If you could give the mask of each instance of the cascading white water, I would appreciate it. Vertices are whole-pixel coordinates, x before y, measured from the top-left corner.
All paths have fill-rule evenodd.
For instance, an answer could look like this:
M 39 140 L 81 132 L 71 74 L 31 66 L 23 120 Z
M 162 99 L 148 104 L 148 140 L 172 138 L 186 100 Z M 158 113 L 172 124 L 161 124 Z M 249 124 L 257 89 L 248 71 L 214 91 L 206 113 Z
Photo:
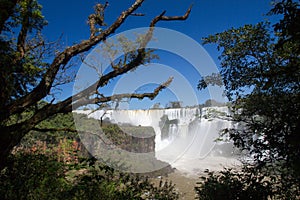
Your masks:
M 232 124 L 228 117 L 228 107 L 209 107 L 200 109 L 196 107 L 194 108 L 182 108 L 162 109 L 140 110 L 110 110 L 104 111 L 100 110 L 95 112 L 87 111 L 77 111 L 78 113 L 91 114 L 88 116 L 97 119 L 105 119 L 117 124 L 130 124 L 136 126 L 152 126 L 155 132 L 155 156 L 160 160 L 170 163 L 171 165 L 179 170 L 192 174 L 208 169 L 213 170 L 218 170 L 225 166 L 227 166 L 238 163 L 231 151 L 233 151 L 232 146 L 233 145 L 222 142 L 217 144 L 215 141 L 219 136 L 219 131 L 223 129 L 232 127 Z

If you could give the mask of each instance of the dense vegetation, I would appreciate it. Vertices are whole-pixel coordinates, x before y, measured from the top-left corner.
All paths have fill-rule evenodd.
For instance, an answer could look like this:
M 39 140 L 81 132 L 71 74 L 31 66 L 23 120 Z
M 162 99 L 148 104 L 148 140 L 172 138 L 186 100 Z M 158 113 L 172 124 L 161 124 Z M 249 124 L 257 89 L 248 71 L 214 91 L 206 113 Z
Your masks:
M 212 35 L 204 39 L 204 43 L 214 43 L 221 52 L 220 58 L 221 62 L 221 75 L 214 74 L 200 80 L 198 87 L 203 90 L 209 84 L 215 84 L 220 85 L 223 79 L 227 95 L 232 104 L 233 119 L 238 123 L 238 127 L 224 130 L 223 134 L 227 135 L 233 140 L 235 145 L 249 153 L 252 162 L 245 163 L 246 167 L 242 171 L 236 172 L 226 170 L 220 174 L 209 174 L 204 184 L 196 189 L 201 199 L 220 199 L 218 192 L 225 193 L 226 199 L 295 199 L 299 198 L 300 186 L 300 162 L 299 158 L 300 152 L 299 118 L 300 108 L 300 15 L 299 1 L 283 0 L 273 4 L 275 5 L 268 15 L 278 15 L 282 18 L 276 23 L 272 25 L 268 22 L 261 22 L 254 25 L 250 24 L 239 28 L 233 28 L 218 34 Z
M 69 159 L 69 163 L 58 161 L 56 156 L 42 153 L 25 152 L 19 152 L 10 156 L 6 169 L 1 172 L 0 177 L 0 191 L 1 199 L 104 199 L 102 200 L 111 199 L 119 200 L 126 199 L 177 199 L 178 195 L 176 192 L 172 183 L 161 181 L 160 185 L 156 186 L 150 182 L 148 178 L 131 175 L 114 171 L 114 169 L 98 163 L 92 160 L 81 160 L 75 162 Z
M 14 150 L 13 154 L 9 157 L 6 168 L 0 172 L 0 193 L 1 199 L 104 199 L 173 199 L 177 199 L 178 195 L 173 184 L 169 182 L 161 180 L 159 185 L 154 185 L 146 176 L 120 172 L 111 167 L 109 167 L 92 156 L 81 142 L 77 132 L 71 132 L 69 131 L 75 129 L 72 114 L 59 114 L 43 122 L 40 126 L 46 126 L 48 130 L 42 129 L 46 132 L 31 131 Z M 107 135 L 114 144 L 126 148 L 125 144 L 130 146 L 130 137 L 126 136 L 118 126 L 111 124 L 105 124 L 102 128 L 103 132 Z M 77 115 L 85 121 L 86 126 L 95 127 L 99 126 L 99 120 L 89 119 L 84 115 Z M 131 130 L 136 131 L 149 131 L 148 127 L 126 127 Z M 63 129 L 60 131 L 54 130 L 53 127 Z M 135 145 L 133 150 L 139 150 Z M 98 132 L 97 128 L 93 128 Z

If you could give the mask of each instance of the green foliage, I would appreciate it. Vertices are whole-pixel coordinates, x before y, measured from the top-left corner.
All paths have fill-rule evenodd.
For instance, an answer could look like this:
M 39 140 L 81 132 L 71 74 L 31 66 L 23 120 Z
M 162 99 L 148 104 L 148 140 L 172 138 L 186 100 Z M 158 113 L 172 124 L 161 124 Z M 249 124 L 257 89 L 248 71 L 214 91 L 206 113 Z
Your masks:
M 21 0 L 17 5 L 15 9 L 15 15 L 13 16 L 12 23 L 13 26 L 23 25 L 27 25 L 29 29 L 30 32 L 34 30 L 34 29 L 39 31 L 48 23 L 44 20 L 44 16 L 43 16 L 41 11 L 43 7 L 39 4 L 37 0 Z M 27 24 L 23 24 L 25 20 L 28 20 Z
M 278 47 L 283 46 L 287 43 L 289 43 L 289 47 L 291 45 L 298 49 L 298 54 L 299 52 L 299 46 L 300 36 L 299 32 L 300 22 L 300 17 L 299 2 L 290 0 L 283 0 L 276 3 L 274 3 L 274 6 L 268 14 L 271 15 L 283 15 L 283 17 L 279 22 L 274 25 L 274 29 L 280 37 L 280 39 L 278 43 Z
M 122 199 L 178 199 L 178 195 L 175 191 L 174 185 L 172 183 L 166 182 L 161 181 L 160 186 L 155 186 L 150 182 L 148 178 L 144 177 L 134 176 L 129 174 L 123 173 L 119 173 L 110 168 L 101 166 L 93 165 L 86 174 L 78 177 L 77 184 L 72 190 L 74 193 L 79 194 L 84 199 Z
M 258 161 L 275 162 L 281 160 L 285 160 L 287 165 L 291 167 L 296 174 L 299 168 L 299 160 L 296 155 L 300 154 L 300 146 L 294 142 L 299 140 L 299 136 L 298 132 L 299 126 L 300 90 L 299 85 L 300 74 L 299 67 L 299 48 L 292 43 L 299 44 L 298 38 L 299 28 L 292 33 L 286 30 L 289 23 L 299 23 L 299 15 L 294 15 L 300 11 L 296 3 L 291 4 L 291 1 L 283 1 L 275 6 L 272 13 L 284 13 L 284 19 L 275 25 L 275 30 L 271 30 L 268 23 L 259 23 L 255 25 L 246 25 L 240 28 L 233 28 L 227 31 L 206 38 L 204 43 L 217 43 L 218 49 L 222 49 L 221 60 L 221 74 L 223 78 L 227 94 L 230 99 L 234 101 L 233 107 L 236 120 L 244 124 L 245 129 L 231 129 L 227 131 L 237 146 L 248 150 L 255 156 Z M 202 79 L 199 86 L 202 89 Z
M 66 180 L 64 178 L 64 169 L 63 164 L 58 162 L 53 159 L 49 158 L 44 155 L 38 154 L 17 154 L 11 156 L 8 162 L 7 168 L 1 171 L 0 180 L 0 194 L 1 198 L 6 199 L 59 199 L 63 197 L 62 191 L 67 188 Z
M 286 186 L 287 181 L 282 181 L 282 177 L 278 174 L 274 173 L 272 175 L 266 176 L 267 171 L 259 170 L 252 166 L 248 167 L 245 166 L 241 169 L 235 170 L 226 168 L 222 171 L 214 173 L 215 172 L 207 172 L 205 176 L 201 177 L 201 181 L 197 183 L 199 185 L 195 189 L 199 199 L 204 200 L 235 200 L 239 199 L 248 200 L 252 199 L 254 200 L 259 199 L 263 200 L 280 199 L 298 199 L 300 194 L 294 184 L 287 184 Z
M 247 170 L 239 171 L 234 171 L 231 169 L 226 169 L 218 173 L 207 172 L 207 176 L 201 177 L 204 182 L 199 182 L 200 186 L 196 187 L 195 189 L 199 199 L 204 200 L 235 200 L 240 199 L 247 200 L 254 199 L 266 200 L 272 198 L 273 196 L 271 184 L 271 181 L 266 180 L 263 175 L 259 175 L 253 176 L 253 174 Z
M 253 157 L 256 167 L 253 174 L 262 173 L 266 178 L 276 174 L 278 181 L 276 191 L 282 191 L 285 199 L 290 199 L 290 196 L 299 195 L 300 184 L 300 163 L 299 159 L 300 151 L 299 135 L 300 91 L 300 86 L 299 82 L 300 78 L 300 50 L 299 46 L 300 42 L 300 31 L 299 27 L 300 19 L 300 15 L 299 2 L 290 0 L 283 0 L 274 4 L 274 7 L 269 14 L 273 14 L 282 15 L 282 19 L 271 27 L 269 23 L 263 22 L 253 25 L 248 25 L 238 28 L 233 28 L 223 32 L 208 37 L 204 39 L 204 43 L 216 43 L 218 48 L 221 52 L 220 58 L 221 62 L 220 71 L 226 89 L 226 93 L 232 104 L 232 112 L 234 115 L 234 120 L 239 123 L 238 127 L 224 130 L 224 133 L 229 136 L 234 142 L 235 146 L 247 151 Z M 215 75 L 204 77 L 198 84 L 199 89 L 203 89 L 209 84 L 216 84 Z
M 222 53 L 220 57 L 221 61 L 221 75 L 223 79 L 227 94 L 227 95 L 231 100 L 233 95 L 242 95 L 245 89 L 250 86 L 253 87 L 253 91 L 260 90 L 267 84 L 270 74 L 264 72 L 269 71 L 271 66 L 266 63 L 273 62 L 272 54 L 274 46 L 271 42 L 273 40 L 271 39 L 268 31 L 269 23 L 259 23 L 255 25 L 246 25 L 240 28 L 233 28 L 222 33 L 210 36 L 204 39 L 204 44 L 209 43 L 218 43 L 218 50 L 222 50 Z M 206 77 L 200 81 L 198 87 L 203 89 L 203 81 L 206 81 L 206 84 L 219 84 L 219 79 L 214 78 L 216 76 L 214 75 Z
M 58 144 L 60 140 L 65 139 L 63 138 L 74 140 L 78 140 L 78 136 L 79 137 L 77 132 L 72 132 L 68 131 L 68 129 L 72 130 L 76 130 L 75 127 L 72 113 L 67 113 L 69 114 L 59 114 L 49 117 L 49 119 L 42 121 L 37 127 L 37 128 L 44 129 L 54 129 L 51 131 L 47 131 L 44 133 L 42 133 L 38 131 L 32 131 L 25 136 L 22 140 L 22 146 L 29 146 L 33 145 L 37 141 L 42 141 L 47 143 L 48 144 L 56 145 Z M 59 130 L 61 131 L 55 131 L 57 130 L 55 129 Z
M 7 167 L 1 171 L 0 178 L 0 191 L 1 199 L 68 199 L 72 200 L 81 199 L 101 199 L 105 200 L 110 199 L 114 200 L 133 199 L 178 199 L 178 195 L 175 191 L 173 183 L 161 181 L 160 185 L 156 186 L 147 179 L 149 178 L 135 176 L 130 174 L 120 173 L 111 168 L 98 163 L 93 160 L 84 160 L 80 163 L 76 164 L 65 164 L 54 159 L 56 158 L 40 154 L 17 153 L 11 156 Z
M 33 131 L 24 138 L 19 146 L 11 156 L 8 166 L 1 172 L 0 179 L 0 195 L 7 199 L 104 199 L 123 199 L 178 199 L 178 195 L 173 184 L 169 182 L 161 181 L 160 185 L 154 185 L 148 178 L 127 173 L 121 173 L 97 161 L 89 155 L 85 153 L 79 137 L 76 133 L 65 131 L 53 131 L 42 132 Z M 153 129 L 148 127 L 140 127 L 126 126 L 121 129 L 117 125 L 105 123 L 101 128 L 111 142 L 125 149 L 130 147 L 132 151 L 138 151 L 141 147 L 146 148 L 144 141 L 141 146 L 137 140 L 135 145 L 131 138 L 122 131 L 128 131 L 132 134 L 138 134 L 153 135 Z M 67 114 L 58 114 L 40 123 L 38 127 L 42 129 L 63 128 L 69 127 L 70 129 L 75 128 L 73 120 L 73 115 L 80 118 L 84 125 L 97 133 L 99 132 L 100 124 L 98 120 L 87 118 L 87 116 L 73 113 Z M 119 167 L 125 164 L 116 162 L 112 164 Z M 153 155 L 153 161 L 158 162 Z M 149 140 L 155 142 L 153 138 Z M 146 163 L 141 163 L 141 165 L 146 165 Z M 22 177 L 17 179 L 14 177 Z
M 35 0 L 23 0 L 18 2 L 12 14 L 7 22 L 6 22 L 4 30 L 1 30 L 0 39 L 0 60 L 1 64 L 0 73 L 0 84 L 5 86 L 0 88 L 1 94 L 1 99 L 0 104 L 2 107 L 18 97 L 22 96 L 29 92 L 37 83 L 38 79 L 40 79 L 42 74 L 47 67 L 47 63 L 43 61 L 44 56 L 42 52 L 42 48 L 43 40 L 40 33 L 41 30 L 47 23 L 41 13 L 42 6 Z M 24 36 L 28 42 L 26 48 L 32 50 L 24 52 L 24 56 L 19 50 L 21 48 L 25 51 Z M 21 33 L 18 35 L 14 35 L 14 29 L 18 29 L 21 24 L 22 26 Z

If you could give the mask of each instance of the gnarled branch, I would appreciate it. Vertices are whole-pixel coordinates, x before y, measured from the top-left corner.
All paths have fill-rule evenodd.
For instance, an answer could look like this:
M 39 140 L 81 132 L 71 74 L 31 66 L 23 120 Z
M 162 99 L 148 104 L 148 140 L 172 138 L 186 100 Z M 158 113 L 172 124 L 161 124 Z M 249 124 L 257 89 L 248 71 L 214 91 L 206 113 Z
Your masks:
M 170 77 L 167 81 L 157 87 L 153 92 L 137 94 L 138 93 L 133 93 L 117 94 L 110 96 L 104 97 L 106 96 L 95 97 L 97 98 L 87 99 L 83 98 L 74 103 L 72 106 L 73 109 L 76 109 L 84 105 L 93 104 L 103 103 L 112 101 L 117 100 L 126 99 L 124 98 L 133 99 L 141 99 L 148 98 L 152 100 L 153 99 L 158 95 L 160 91 L 161 91 L 170 85 L 173 79 L 173 77 Z M 69 106 L 66 111 L 64 112 L 67 112 L 69 108 Z
M 164 16 L 165 12 L 155 18 L 151 21 L 149 30 L 140 45 L 137 51 L 137 55 L 128 63 L 104 75 L 96 82 L 91 86 L 80 92 L 58 103 L 54 104 L 52 102 L 35 111 L 35 113 L 30 118 L 18 123 L 1 127 L 0 164 L 0 169 L 4 166 L 5 160 L 10 152 L 21 140 L 29 131 L 34 129 L 37 124 L 51 116 L 58 113 L 64 113 L 71 112 L 73 108 L 79 107 L 90 102 L 84 100 L 87 99 L 97 92 L 98 89 L 106 84 L 113 78 L 126 73 L 131 70 L 136 68 L 142 64 L 146 56 L 146 47 L 150 40 L 151 40 L 154 28 L 157 22 L 161 21 L 182 20 L 186 19 L 189 15 L 191 9 L 190 7 L 183 16 L 173 16 L 175 17 Z M 45 73 L 39 84 L 29 93 L 6 106 L 0 111 L 0 122 L 9 118 L 12 114 L 21 113 L 26 109 L 35 104 L 48 95 L 57 76 L 58 71 L 63 67 L 68 64 L 71 59 L 81 53 L 89 50 L 97 44 L 103 41 L 123 24 L 127 17 L 131 15 L 145 0 L 136 0 L 128 9 L 121 13 L 121 14 L 113 24 L 103 31 L 100 34 L 83 41 L 80 43 L 67 48 L 56 56 L 50 66 Z M 163 89 L 169 85 L 172 80 L 171 77 L 168 81 L 162 84 L 151 93 L 137 94 L 128 94 L 114 95 L 110 97 L 101 97 L 97 99 L 93 99 L 93 102 L 102 102 L 104 103 L 115 98 L 136 98 L 140 99 L 148 97 L 148 98 L 153 99 Z
M 186 20 L 188 17 L 191 11 L 192 7 L 192 4 L 188 9 L 184 15 L 180 16 L 165 16 L 166 11 L 164 11 L 159 15 L 155 17 L 152 21 L 150 25 L 150 27 L 154 27 L 157 22 L 160 21 L 169 21 Z
M 23 97 L 18 99 L 5 107 L 4 110 L 8 112 L 1 113 L 0 118 L 1 121 L 8 118 L 12 114 L 23 112 L 26 108 L 34 104 L 43 98 L 49 93 L 55 78 L 61 66 L 66 65 L 71 59 L 73 57 L 81 53 L 89 50 L 95 45 L 102 41 L 111 34 L 118 28 L 121 26 L 127 17 L 137 9 L 145 0 L 136 0 L 134 4 L 125 11 L 123 11 L 116 21 L 107 29 L 100 34 L 87 40 L 85 40 L 80 43 L 67 48 L 62 52 L 55 57 L 52 63 L 49 68 L 44 75 L 43 79 L 40 82 L 31 92 Z

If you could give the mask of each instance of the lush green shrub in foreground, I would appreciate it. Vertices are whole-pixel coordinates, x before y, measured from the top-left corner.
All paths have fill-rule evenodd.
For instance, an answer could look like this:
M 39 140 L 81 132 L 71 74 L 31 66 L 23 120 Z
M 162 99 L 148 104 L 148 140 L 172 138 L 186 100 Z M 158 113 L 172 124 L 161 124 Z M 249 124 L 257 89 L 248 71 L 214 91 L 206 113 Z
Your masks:
M 106 166 L 101 165 L 94 161 L 87 160 L 74 164 L 66 164 L 48 156 L 42 154 L 24 153 L 17 153 L 10 157 L 7 167 L 1 171 L 0 178 L 0 193 L 1 199 L 49 199 L 53 200 L 58 199 L 93 199 L 102 200 L 145 199 L 178 199 L 178 194 L 175 192 L 173 183 L 163 182 L 158 186 L 154 186 L 147 178 L 139 177 L 129 174 L 117 172 Z
M 17 154 L 10 157 L 8 165 L 5 169 L 1 171 L 0 180 L 0 196 L 4 199 L 58 199 L 62 197 L 64 191 L 68 190 L 69 185 L 64 177 L 64 172 L 65 168 L 62 163 L 58 162 L 43 155 L 39 154 Z
M 198 183 L 198 185 L 195 189 L 199 199 L 202 200 L 255 200 L 288 199 L 299 199 L 299 192 L 297 188 L 297 183 L 292 184 L 288 185 L 284 185 L 285 182 L 292 183 L 292 181 L 282 181 L 280 174 L 275 174 L 266 176 L 266 172 L 260 171 L 256 168 L 250 167 L 245 167 L 239 171 L 235 171 L 231 169 L 225 169 L 222 171 L 214 173 L 215 172 L 207 172 L 207 176 L 201 177 L 202 181 Z

